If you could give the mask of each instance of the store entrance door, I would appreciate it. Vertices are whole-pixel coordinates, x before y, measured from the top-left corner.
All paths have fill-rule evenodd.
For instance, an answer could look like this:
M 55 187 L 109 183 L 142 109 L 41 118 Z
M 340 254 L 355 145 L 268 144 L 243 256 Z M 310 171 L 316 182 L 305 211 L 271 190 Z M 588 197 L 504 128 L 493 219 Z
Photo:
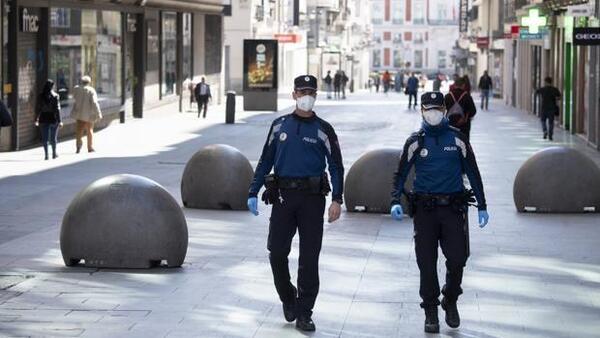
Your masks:
M 124 100 L 125 112 L 126 118 L 130 118 L 134 116 L 134 91 L 137 80 L 135 72 L 135 62 L 134 51 L 137 26 L 136 15 L 129 13 L 126 16 L 126 26 L 124 44 L 124 55 L 125 77 Z
M 48 12 L 47 8 L 25 7 L 18 7 L 18 14 L 21 22 L 17 34 L 17 74 L 18 78 L 17 91 L 17 121 L 15 125 L 17 136 L 15 150 L 39 142 L 39 132 L 35 125 L 35 110 L 37 98 L 48 76 L 48 46 L 47 31 L 47 22 Z

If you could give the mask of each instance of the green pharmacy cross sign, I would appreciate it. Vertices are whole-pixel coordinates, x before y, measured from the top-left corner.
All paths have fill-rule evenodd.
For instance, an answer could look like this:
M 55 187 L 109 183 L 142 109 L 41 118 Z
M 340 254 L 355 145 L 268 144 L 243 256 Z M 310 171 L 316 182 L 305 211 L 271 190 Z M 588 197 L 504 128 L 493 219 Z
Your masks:
M 529 33 L 534 34 L 538 34 L 540 27 L 543 27 L 547 25 L 547 17 L 539 15 L 539 9 L 529 9 L 529 16 L 521 18 L 521 25 L 528 27 Z

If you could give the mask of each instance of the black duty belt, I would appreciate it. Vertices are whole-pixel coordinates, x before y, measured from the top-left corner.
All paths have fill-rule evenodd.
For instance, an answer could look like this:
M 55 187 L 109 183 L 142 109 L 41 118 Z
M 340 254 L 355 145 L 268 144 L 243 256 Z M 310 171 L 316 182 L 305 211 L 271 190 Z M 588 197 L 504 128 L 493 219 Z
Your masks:
M 321 177 L 292 178 L 287 178 L 281 177 L 277 179 L 277 185 L 279 189 L 302 190 L 308 190 L 320 186 Z
M 446 206 L 453 205 L 462 194 L 461 193 L 449 194 L 422 194 L 416 193 L 416 202 L 423 202 L 437 206 Z

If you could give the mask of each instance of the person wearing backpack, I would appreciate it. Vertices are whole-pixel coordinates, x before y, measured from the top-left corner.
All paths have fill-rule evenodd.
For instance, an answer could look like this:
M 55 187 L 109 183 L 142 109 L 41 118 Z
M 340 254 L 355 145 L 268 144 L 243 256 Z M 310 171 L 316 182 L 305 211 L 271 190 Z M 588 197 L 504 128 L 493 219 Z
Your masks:
M 198 118 L 200 118 L 202 112 L 203 118 L 206 118 L 207 108 L 208 102 L 212 97 L 210 90 L 210 86 L 204 82 L 206 78 L 202 77 L 201 82 L 196 85 L 194 93 L 195 93 L 196 100 L 198 107 Z
M 467 89 L 466 90 L 467 83 L 464 77 L 461 77 L 456 80 L 453 87 L 445 97 L 445 105 L 447 113 L 447 117 L 451 126 L 458 128 L 462 133 L 466 135 L 467 139 L 470 139 L 471 120 L 476 115 L 476 107 L 472 97 Z
M 489 221 L 483 184 L 474 153 L 466 136 L 451 126 L 445 115 L 445 104 L 443 94 L 438 92 L 427 92 L 421 96 L 422 128 L 407 139 L 394 178 L 391 208 L 390 213 L 394 220 L 401 221 L 404 213 L 401 203 L 402 194 L 409 200 L 408 216 L 413 217 L 416 259 L 420 274 L 420 286 L 419 293 L 422 299 L 421 306 L 425 313 L 424 331 L 430 333 L 439 333 L 438 305 L 441 305 L 446 314 L 445 321 L 450 328 L 460 327 L 460 318 L 457 306 L 457 300 L 463 291 L 461 287 L 464 268 L 469 255 L 468 220 L 468 207 L 474 194 L 477 204 L 480 229 L 485 227 Z M 440 290 L 437 270 L 438 246 L 441 246 L 446 262 L 445 286 Z M 404 190 L 405 183 L 413 166 L 415 171 L 414 191 L 410 192 Z M 466 191 L 463 179 L 463 174 L 467 175 L 472 191 Z M 438 297 L 443 294 L 441 302 Z
M 58 128 L 63 126 L 60 113 L 59 95 L 53 90 L 54 82 L 49 79 L 44 86 L 43 90 L 37 97 L 35 113 L 35 125 L 39 127 L 42 135 L 42 143 L 45 155 L 45 160 L 49 159 L 48 150 L 48 143 L 50 143 L 52 148 L 53 158 L 54 159 L 58 157 L 56 149 L 57 141 Z

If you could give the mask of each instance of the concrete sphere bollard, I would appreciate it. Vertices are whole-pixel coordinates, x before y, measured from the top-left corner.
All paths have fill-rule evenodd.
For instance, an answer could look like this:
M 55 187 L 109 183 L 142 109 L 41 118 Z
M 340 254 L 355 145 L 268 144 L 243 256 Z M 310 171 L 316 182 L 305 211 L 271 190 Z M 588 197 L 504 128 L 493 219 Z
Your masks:
M 522 165 L 516 176 L 513 187 L 513 196 L 516 209 L 520 212 L 563 213 L 600 212 L 600 169 L 593 161 L 577 150 L 563 147 L 552 147 L 537 152 Z
M 362 155 L 352 166 L 348 172 L 345 184 L 345 202 L 347 210 L 351 212 L 360 211 L 375 213 L 387 213 L 390 211 L 391 197 L 394 175 L 397 169 L 402 151 L 401 149 L 395 149 L 390 148 L 371 151 Z M 414 169 L 411 169 L 405 185 L 406 192 L 412 190 L 414 178 Z M 403 195 L 402 200 L 402 207 L 406 213 L 408 205 L 405 197 Z
M 181 195 L 184 206 L 189 208 L 206 209 L 247 210 L 248 189 L 254 176 L 253 168 L 247 158 L 237 149 L 227 145 L 218 144 L 205 147 L 192 156 L 186 165 L 181 182 Z
M 184 263 L 188 245 L 188 231 L 185 217 L 176 200 L 159 184 L 145 177 L 124 174 L 105 177 L 94 182 L 77 194 L 69 206 L 64 216 L 60 236 L 60 245 L 63 258 L 67 266 L 77 265 L 82 259 L 86 267 L 119 268 L 147 268 L 159 265 L 164 260 L 169 267 L 179 267 Z

